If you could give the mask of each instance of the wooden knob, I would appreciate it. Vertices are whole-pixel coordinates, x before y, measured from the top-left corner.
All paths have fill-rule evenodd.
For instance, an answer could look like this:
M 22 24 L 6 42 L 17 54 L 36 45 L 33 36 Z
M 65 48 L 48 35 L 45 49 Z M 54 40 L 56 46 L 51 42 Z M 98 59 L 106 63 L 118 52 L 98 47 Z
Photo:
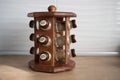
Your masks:
M 29 27 L 32 28 L 34 28 L 34 20 L 31 20 L 29 23 Z
M 77 20 L 73 20 L 71 21 L 72 23 L 72 28 L 77 28 L 76 21 Z
M 34 52 L 35 48 L 33 47 L 31 47 L 30 50 L 30 54 L 34 54 Z
M 29 38 L 31 41 L 34 41 L 34 33 L 32 33 Z
M 71 42 L 74 43 L 76 42 L 75 35 L 71 35 Z
M 76 57 L 75 49 L 71 49 L 71 53 L 72 57 Z
M 51 12 L 55 12 L 56 11 L 56 7 L 54 5 L 50 5 L 48 8 L 48 11 Z

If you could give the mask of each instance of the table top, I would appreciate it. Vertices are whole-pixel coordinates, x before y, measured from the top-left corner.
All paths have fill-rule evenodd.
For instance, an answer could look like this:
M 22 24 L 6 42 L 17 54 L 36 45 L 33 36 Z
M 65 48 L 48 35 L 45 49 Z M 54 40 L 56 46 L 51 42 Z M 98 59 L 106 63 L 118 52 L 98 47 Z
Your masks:
M 1 54 L 0 59 L 0 80 L 120 80 L 120 57 L 115 57 L 117 56 L 111 57 L 91 57 L 79 57 L 71 58 L 76 62 L 76 66 L 73 70 L 65 72 L 57 73 L 50 73 L 36 72 L 31 70 L 28 66 L 28 62 L 32 59 L 33 59 L 33 56 L 27 55 L 18 55 L 2 56 Z

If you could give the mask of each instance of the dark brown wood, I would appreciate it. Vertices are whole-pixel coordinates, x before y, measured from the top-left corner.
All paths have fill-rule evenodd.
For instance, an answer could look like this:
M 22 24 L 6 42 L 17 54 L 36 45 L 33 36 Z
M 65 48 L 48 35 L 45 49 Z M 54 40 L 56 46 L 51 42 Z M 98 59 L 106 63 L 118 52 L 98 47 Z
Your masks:
M 42 62 L 41 60 L 40 64 L 47 65 L 55 66 L 54 65 L 54 50 L 55 52 L 54 48 L 55 50 L 54 46 L 55 42 L 54 44 L 54 34 L 55 36 L 54 27 L 54 18 L 47 18 L 47 21 L 48 19 L 51 23 L 51 29 L 49 30 L 41 30 L 43 29 L 36 30 L 36 35 L 40 35 L 38 36 L 44 35 L 49 36 L 51 40 L 51 45 L 47 46 L 43 46 L 36 41 L 35 43 L 37 48 L 38 47 L 41 53 L 42 52 L 47 51 L 51 53 L 51 60 L 50 61 Z M 45 17 L 40 17 L 42 18 L 36 18 L 36 20 L 40 20 L 44 18 Z
M 76 14 L 72 12 L 34 12 L 32 13 L 28 13 L 28 15 L 26 16 L 31 17 L 45 17 L 43 16 L 50 17 L 76 17 Z
M 69 41 L 68 43 L 69 39 L 68 41 L 70 35 L 70 31 L 68 23 L 69 23 L 70 19 L 69 17 L 65 17 L 65 64 L 67 64 L 69 60 L 69 56 L 68 56 L 70 45 Z
M 36 64 L 35 64 L 34 60 L 32 60 L 29 62 L 29 66 L 32 70 L 37 71 L 44 72 L 55 73 L 67 71 L 72 70 L 75 66 L 75 62 L 71 60 L 68 60 L 70 61 L 66 64 L 55 64 L 55 66 L 46 65 Z

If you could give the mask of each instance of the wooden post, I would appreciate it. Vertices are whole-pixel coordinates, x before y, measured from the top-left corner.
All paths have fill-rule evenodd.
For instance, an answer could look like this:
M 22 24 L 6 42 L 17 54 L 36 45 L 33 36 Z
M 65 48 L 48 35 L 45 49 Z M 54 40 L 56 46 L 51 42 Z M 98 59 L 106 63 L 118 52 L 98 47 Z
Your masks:
M 70 39 L 69 41 L 70 32 L 69 25 L 69 20 L 70 18 L 69 17 L 65 17 L 65 64 L 67 64 L 69 60 L 69 55 L 68 57 L 69 50 L 70 46 L 69 48 L 70 42 L 69 44 Z

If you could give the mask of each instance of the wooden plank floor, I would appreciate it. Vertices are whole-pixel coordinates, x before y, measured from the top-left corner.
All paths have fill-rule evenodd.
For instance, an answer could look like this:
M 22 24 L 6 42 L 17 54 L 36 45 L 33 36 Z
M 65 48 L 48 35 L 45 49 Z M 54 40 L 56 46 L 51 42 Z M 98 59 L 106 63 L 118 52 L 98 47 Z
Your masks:
M 53 74 L 49 73 L 35 72 L 29 69 L 28 66 L 28 61 L 32 59 L 33 57 L 34 56 L 23 55 L 25 56 L 20 55 L 22 56 L 0 56 L 0 80 L 120 80 L 120 57 L 89 57 L 78 57 L 74 58 L 74 59 L 76 63 L 76 67 L 71 71 L 59 73 Z

